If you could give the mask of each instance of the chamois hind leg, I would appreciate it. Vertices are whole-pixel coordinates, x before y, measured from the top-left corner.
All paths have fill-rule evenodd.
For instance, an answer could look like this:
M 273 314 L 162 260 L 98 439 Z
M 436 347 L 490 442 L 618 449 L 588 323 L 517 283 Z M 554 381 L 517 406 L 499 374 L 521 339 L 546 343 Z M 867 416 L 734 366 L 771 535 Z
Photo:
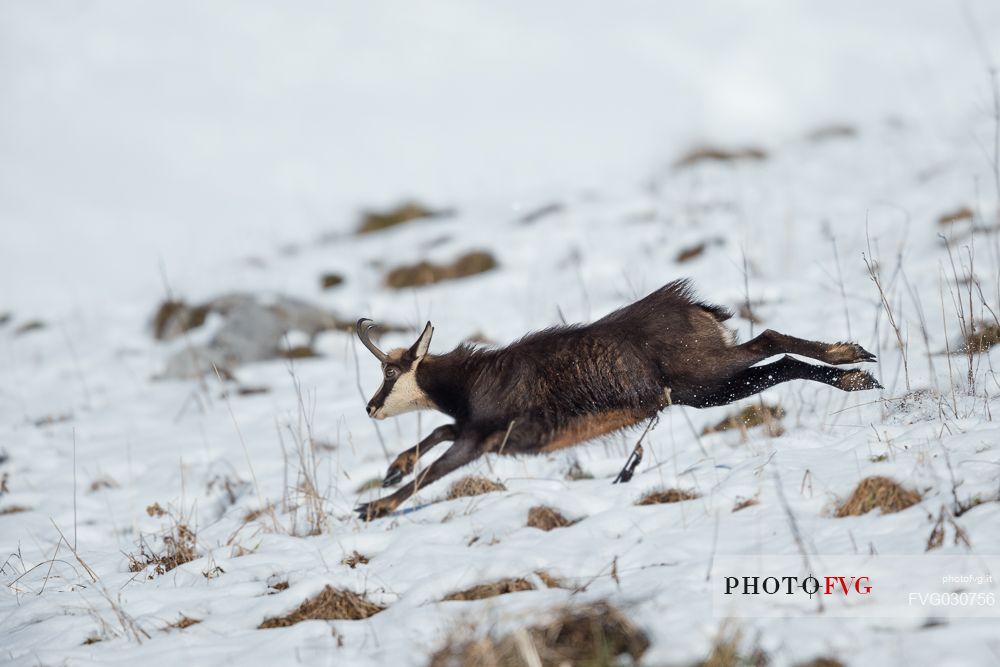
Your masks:
M 699 397 L 696 406 L 702 408 L 723 405 L 748 397 L 781 383 L 798 379 L 817 381 L 845 391 L 857 391 L 882 388 L 876 379 L 868 372 L 858 369 L 842 369 L 809 364 L 789 356 L 784 356 L 779 360 L 769 364 L 750 368 L 738 373 L 717 389 L 705 395 Z
M 383 488 L 397 483 L 412 472 L 418 459 L 434 447 L 442 442 L 455 440 L 456 434 L 455 424 L 449 424 L 437 428 L 415 446 L 399 454 L 389 467 L 382 483 Z
M 815 359 L 833 365 L 839 365 L 875 361 L 876 357 L 856 343 L 847 342 L 827 343 L 802 339 L 790 336 L 769 329 L 749 341 L 733 348 L 744 353 L 752 365 L 768 357 L 780 354 L 795 354 Z

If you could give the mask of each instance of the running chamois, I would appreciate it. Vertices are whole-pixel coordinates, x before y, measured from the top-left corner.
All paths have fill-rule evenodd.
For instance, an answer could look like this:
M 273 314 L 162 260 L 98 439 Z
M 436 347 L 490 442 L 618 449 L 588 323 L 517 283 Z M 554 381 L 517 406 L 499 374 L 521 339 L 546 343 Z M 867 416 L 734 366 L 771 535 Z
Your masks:
M 518 454 L 552 452 L 646 421 L 672 403 L 702 408 L 732 403 L 789 380 L 814 380 L 848 392 L 882 388 L 868 371 L 809 364 L 786 354 L 801 355 L 833 366 L 874 361 L 876 357 L 855 343 L 827 343 L 804 340 L 769 330 L 740 345 L 733 331 L 722 324 L 733 315 L 723 307 L 697 301 L 688 280 L 669 283 L 645 297 L 587 325 L 558 326 L 532 333 L 500 349 L 478 349 L 463 345 L 445 354 L 428 354 L 433 330 L 430 321 L 412 347 L 383 352 L 370 339 L 371 320 L 361 318 L 356 325 L 360 340 L 382 364 L 383 382 L 366 407 L 370 418 L 382 419 L 415 410 L 437 410 L 450 416 L 455 422 L 435 429 L 417 445 L 401 453 L 389 467 L 382 486 L 395 485 L 412 472 L 418 459 L 443 441 L 453 443 L 441 457 L 392 494 L 357 507 L 360 517 L 371 519 L 389 514 L 418 490 L 487 453 Z M 762 366 L 754 365 L 780 353 L 786 356 Z

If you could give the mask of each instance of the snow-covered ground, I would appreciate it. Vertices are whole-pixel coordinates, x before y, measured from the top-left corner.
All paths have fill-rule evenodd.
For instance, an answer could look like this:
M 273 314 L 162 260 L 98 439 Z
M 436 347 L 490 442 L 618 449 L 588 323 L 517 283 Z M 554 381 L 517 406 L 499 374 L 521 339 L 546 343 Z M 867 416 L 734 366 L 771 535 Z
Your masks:
M 959 294 L 966 320 L 993 321 L 1000 308 L 996 118 L 987 65 L 1000 59 L 1000 6 L 899 2 L 816 5 L 782 3 L 497 4 L 12 3 L 0 5 L 0 315 L 11 314 L 0 328 L 0 661 L 16 664 L 423 664 L 449 634 L 473 624 L 481 633 L 529 624 L 562 604 L 606 599 L 624 610 L 653 640 L 644 664 L 691 664 L 705 657 L 721 626 L 706 577 L 713 555 L 799 554 L 794 525 L 807 550 L 819 554 L 923 554 L 941 509 L 976 498 L 986 501 L 955 518 L 935 553 L 1000 554 L 1000 428 L 996 424 L 1000 347 L 969 357 L 944 353 L 960 344 Z M 854 339 L 880 357 L 873 370 L 886 390 L 852 394 L 798 381 L 765 394 L 784 408 L 783 435 L 700 432 L 734 409 L 669 409 L 646 439 L 646 458 L 630 485 L 610 485 L 639 434 L 634 432 L 537 458 L 485 458 L 462 470 L 502 480 L 508 491 L 441 502 L 451 478 L 424 490 L 405 506 L 423 508 L 365 524 L 351 510 L 380 492 L 358 490 L 444 418 L 426 414 L 374 424 L 363 405 L 378 383 L 377 363 L 348 333 L 324 332 L 315 343 L 321 358 L 248 364 L 235 370 L 240 386 L 270 390 L 243 396 L 219 380 L 157 380 L 171 354 L 208 339 L 219 320 L 170 343 L 154 341 L 148 323 L 168 290 L 194 304 L 232 291 L 300 297 L 349 318 L 363 316 L 410 326 L 435 321 L 434 353 L 479 332 L 500 344 L 560 320 L 589 321 L 681 275 L 691 277 L 704 298 L 736 308 L 749 297 L 760 324 L 734 318 L 743 340 L 767 327 L 808 339 Z M 734 622 L 780 666 L 826 655 L 852 665 L 982 665 L 1000 662 L 1000 618 L 929 621 L 925 618 L 744 618 Z M 362 593 L 387 608 L 366 620 L 303 623 L 258 631 L 261 620 L 287 612 L 328 584 Z M 474 277 L 399 292 L 382 286 L 386 269 L 424 259 L 446 261 L 476 248 L 494 252 L 500 268 Z M 899 513 L 836 518 L 832 511 L 862 477 L 886 475 L 923 494 L 920 503 Z M 175 518 L 192 528 L 198 557 L 162 575 L 130 572 L 128 555 L 159 547 Z M 385 207 L 409 195 L 456 214 L 361 236 L 353 234 L 360 207 Z M 572 585 L 472 601 L 439 601 L 450 592 L 541 569 Z M 696 145 L 763 149 L 767 159 L 671 166 Z M 524 526 L 527 510 L 549 504 L 578 523 L 548 533 Z M 641 493 L 660 486 L 697 490 L 701 498 L 677 504 L 634 506 Z M 905 345 L 901 348 L 864 258 L 875 264 Z M 313 482 L 322 513 L 312 534 L 302 473 Z M 938 217 L 968 206 L 974 219 L 941 226 Z M 344 284 L 324 292 L 318 277 L 329 270 L 345 276 Z M 528 225 L 523 215 L 552 203 L 561 207 Z M 706 242 L 702 255 L 678 264 L 678 252 Z M 370 561 L 352 568 L 340 561 L 357 550 Z M 391 334 L 384 344 L 410 344 L 413 334 Z M 960 284 L 971 268 L 983 291 Z M 246 522 L 248 512 L 271 506 L 274 512 Z M 183 615 L 201 623 L 168 630 Z M 913 574 L 935 574 L 930 559 Z M 593 477 L 568 479 L 574 466 Z

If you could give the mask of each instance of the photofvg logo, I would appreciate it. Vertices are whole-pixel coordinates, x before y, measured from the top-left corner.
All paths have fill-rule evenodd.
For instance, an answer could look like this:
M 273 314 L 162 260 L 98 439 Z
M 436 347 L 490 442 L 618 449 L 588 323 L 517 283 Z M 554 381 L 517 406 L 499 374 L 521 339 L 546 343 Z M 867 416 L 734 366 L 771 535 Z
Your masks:
M 783 594 L 788 595 L 805 594 L 811 597 L 817 595 L 849 595 L 853 592 L 858 595 L 867 595 L 871 593 L 872 587 L 869 576 L 833 576 L 827 575 L 820 578 L 810 575 L 805 577 L 787 576 L 771 576 L 726 576 L 725 581 L 725 595 L 776 595 Z
M 782 617 L 805 616 L 852 617 L 1000 617 L 1000 590 L 992 573 L 1000 574 L 1000 556 L 946 555 L 883 556 L 831 555 L 743 555 L 716 557 L 711 574 L 715 615 L 721 617 Z

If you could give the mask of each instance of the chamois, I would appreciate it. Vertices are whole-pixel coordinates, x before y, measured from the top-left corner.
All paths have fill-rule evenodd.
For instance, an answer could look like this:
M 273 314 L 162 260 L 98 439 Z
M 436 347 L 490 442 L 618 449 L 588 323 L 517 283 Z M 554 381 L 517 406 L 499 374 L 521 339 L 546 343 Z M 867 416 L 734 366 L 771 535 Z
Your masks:
M 443 455 L 393 494 L 359 506 L 356 511 L 367 520 L 390 513 L 422 487 L 489 452 L 512 454 L 551 452 L 648 420 L 672 403 L 702 408 L 732 403 L 783 382 L 798 379 L 814 380 L 848 392 L 882 387 L 867 371 L 809 364 L 786 354 L 800 355 L 833 365 L 875 361 L 875 357 L 856 343 L 827 343 L 804 340 L 769 330 L 740 345 L 733 331 L 722 323 L 733 316 L 726 308 L 698 301 L 688 281 L 679 279 L 590 324 L 558 326 L 529 334 L 507 346 L 493 350 L 461 345 L 446 354 L 428 354 L 433 328 L 429 321 L 412 347 L 383 352 L 370 339 L 371 320 L 359 319 L 356 329 L 361 342 L 382 362 L 383 383 L 366 406 L 370 418 L 382 419 L 415 410 L 434 409 L 453 417 L 454 423 L 438 427 L 414 447 L 401 453 L 389 467 L 382 486 L 395 485 L 412 472 L 419 457 L 444 441 L 454 442 Z M 781 359 L 758 367 L 754 364 L 781 353 Z

